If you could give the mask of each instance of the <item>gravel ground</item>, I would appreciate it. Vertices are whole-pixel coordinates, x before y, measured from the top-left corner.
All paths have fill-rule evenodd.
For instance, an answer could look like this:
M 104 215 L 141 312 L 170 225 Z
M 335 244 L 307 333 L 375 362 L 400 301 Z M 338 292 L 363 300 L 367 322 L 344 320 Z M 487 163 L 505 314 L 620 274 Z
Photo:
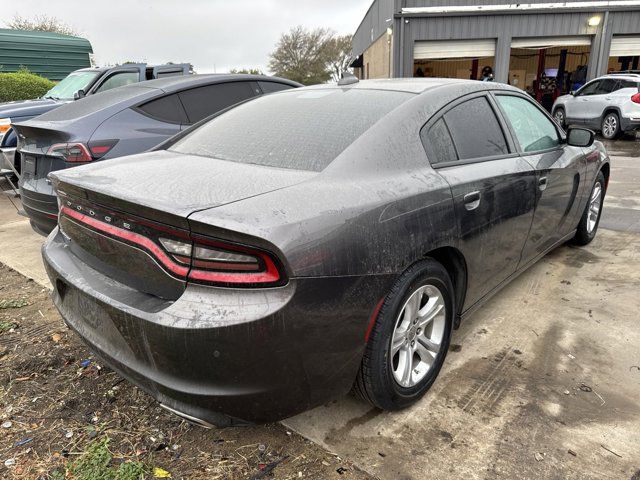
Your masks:
M 88 350 L 63 323 L 46 290 L 0 263 L 0 478 L 30 479 L 129 480 L 144 478 L 233 479 L 240 478 L 322 478 L 373 479 L 344 460 L 278 424 L 243 428 L 208 430 L 189 424 L 159 408 L 154 400 L 96 361 Z

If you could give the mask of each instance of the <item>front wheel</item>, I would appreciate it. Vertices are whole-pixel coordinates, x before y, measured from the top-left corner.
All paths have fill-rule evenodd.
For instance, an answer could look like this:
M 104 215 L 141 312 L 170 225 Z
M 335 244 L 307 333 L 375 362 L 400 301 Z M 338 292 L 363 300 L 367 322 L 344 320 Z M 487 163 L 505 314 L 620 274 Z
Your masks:
M 565 121 L 566 123 L 565 113 L 564 109 L 562 107 L 558 107 L 555 111 L 553 115 L 553 117 L 556 121 L 559 126 L 564 129 L 566 128 Z
M 577 229 L 574 239 L 574 243 L 581 245 L 587 245 L 592 241 L 596 234 L 600 219 L 605 192 L 605 180 L 604 175 L 600 170 L 593 187 L 588 202 Z
M 453 290 L 449 275 L 442 265 L 430 258 L 411 266 L 398 280 L 384 300 L 368 341 L 354 388 L 356 393 L 376 407 L 386 410 L 395 410 L 409 406 L 422 397 L 434 382 L 444 362 L 450 342 L 454 313 Z
M 619 135 L 620 131 L 620 122 L 619 117 L 616 113 L 612 112 L 605 115 L 602 121 L 601 128 L 602 136 L 606 139 L 615 139 Z

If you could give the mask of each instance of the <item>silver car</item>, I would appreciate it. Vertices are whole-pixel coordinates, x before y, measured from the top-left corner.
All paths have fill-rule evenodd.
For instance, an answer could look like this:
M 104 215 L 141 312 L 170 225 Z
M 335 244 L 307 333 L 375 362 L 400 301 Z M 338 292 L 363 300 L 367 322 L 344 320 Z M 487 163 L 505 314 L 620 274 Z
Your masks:
M 614 139 L 622 133 L 640 129 L 640 74 L 630 73 L 616 73 L 603 76 L 593 80 L 571 94 L 558 97 L 552 108 L 552 114 L 559 125 L 565 128 L 569 125 L 586 126 L 601 133 L 605 139 Z

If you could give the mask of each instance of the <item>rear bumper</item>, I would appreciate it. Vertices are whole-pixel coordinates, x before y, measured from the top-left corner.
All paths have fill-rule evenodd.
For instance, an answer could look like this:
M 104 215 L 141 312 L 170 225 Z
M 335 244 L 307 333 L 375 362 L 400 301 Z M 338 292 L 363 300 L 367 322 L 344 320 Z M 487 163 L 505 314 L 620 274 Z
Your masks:
M 631 117 L 629 118 L 625 117 L 621 117 L 620 121 L 621 123 L 621 127 L 622 131 L 626 132 L 640 129 L 640 114 L 636 117 Z
M 20 182 L 20 194 L 23 207 L 29 218 L 33 229 L 38 233 L 45 236 L 49 234 L 57 225 L 58 209 L 57 198 L 51 186 L 45 183 L 44 179 L 38 180 L 37 190 L 28 182 Z
M 63 236 L 56 229 L 42 248 L 47 272 L 54 287 L 53 298 L 64 319 L 103 360 L 126 378 L 143 389 L 169 409 L 210 424 L 224 426 L 241 423 L 260 423 L 274 421 L 296 414 L 344 394 L 351 388 L 364 350 L 364 337 L 372 311 L 395 277 L 390 276 L 340 277 L 297 279 L 283 287 L 263 289 L 231 289 L 188 285 L 181 297 L 173 303 L 133 290 L 106 277 L 83 263 L 66 248 Z

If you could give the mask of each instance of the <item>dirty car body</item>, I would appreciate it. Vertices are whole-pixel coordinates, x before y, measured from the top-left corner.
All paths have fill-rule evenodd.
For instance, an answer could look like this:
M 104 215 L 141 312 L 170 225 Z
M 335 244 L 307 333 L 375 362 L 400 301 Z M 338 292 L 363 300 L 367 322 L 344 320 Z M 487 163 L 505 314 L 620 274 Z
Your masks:
M 402 272 L 423 258 L 434 258 L 446 266 L 455 287 L 455 325 L 507 282 L 574 233 L 598 170 L 608 171 L 608 159 L 601 145 L 571 147 L 559 127 L 553 144 L 548 139 L 524 152 L 505 114 L 513 98 L 534 104 L 516 89 L 496 84 L 453 80 L 423 79 L 361 82 L 350 86 L 317 86 L 277 93 L 243 104 L 178 137 L 157 151 L 50 174 L 62 204 L 58 225 L 42 249 L 45 263 L 54 288 L 54 301 L 67 323 L 111 366 L 174 412 L 204 424 L 224 425 L 282 419 L 347 393 L 354 382 L 379 306 Z M 441 139 L 443 118 L 457 146 L 453 148 Z M 495 138 L 481 125 L 494 123 L 502 138 Z M 454 130 L 458 121 L 477 125 L 477 129 Z M 476 139 L 477 145 L 465 144 L 465 134 Z M 469 149 L 482 156 L 468 158 Z M 179 163 L 183 174 L 174 175 Z

